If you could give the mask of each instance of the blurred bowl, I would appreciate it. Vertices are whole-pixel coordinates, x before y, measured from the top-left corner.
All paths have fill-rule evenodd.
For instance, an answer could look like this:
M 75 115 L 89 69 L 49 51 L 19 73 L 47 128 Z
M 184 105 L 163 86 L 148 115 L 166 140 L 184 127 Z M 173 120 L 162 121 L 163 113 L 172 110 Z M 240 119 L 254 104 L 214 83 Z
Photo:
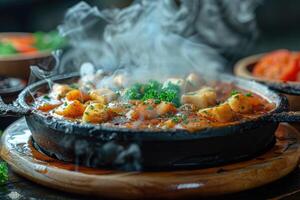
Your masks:
M 33 65 L 38 65 L 41 63 L 46 63 L 44 62 L 50 63 L 54 60 L 53 57 L 49 51 L 40 51 L 33 54 L 22 54 L 22 53 L 6 56 L 0 56 L 0 76 L 15 77 L 23 79 L 28 80 L 30 73 L 30 66 Z M 25 36 L 32 35 L 32 33 L 23 33 L 9 32 L 7 33 L 0 33 L 0 39 L 5 37 L 12 36 Z M 45 70 L 50 70 L 53 65 L 49 64 L 45 65 L 39 67 Z
M 3 101 L 8 104 L 12 103 L 18 96 L 18 95 L 26 86 L 26 81 L 18 78 L 13 78 L 0 76 L 0 95 Z M 5 117 L 0 117 L 0 130 L 4 130 L 10 124 L 18 119 L 17 117 L 12 117 L 9 116 Z
M 234 74 L 237 76 L 248 79 L 257 81 L 266 85 L 271 89 L 275 90 L 283 94 L 288 98 L 290 106 L 290 110 L 295 111 L 299 111 L 300 109 L 300 82 L 293 82 L 287 81 L 287 82 L 276 80 L 272 80 L 264 79 L 259 77 L 253 76 L 252 72 L 255 65 L 261 58 L 261 57 L 266 54 L 259 54 L 251 56 L 242 59 L 238 61 L 234 67 Z

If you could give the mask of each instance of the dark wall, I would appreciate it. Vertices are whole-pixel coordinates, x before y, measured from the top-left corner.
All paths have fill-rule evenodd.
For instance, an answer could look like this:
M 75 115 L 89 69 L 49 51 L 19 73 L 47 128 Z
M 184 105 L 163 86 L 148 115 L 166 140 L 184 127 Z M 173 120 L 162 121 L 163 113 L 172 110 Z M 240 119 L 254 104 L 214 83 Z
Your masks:
M 258 24 L 262 31 L 268 34 L 280 34 L 292 31 L 296 32 L 300 32 L 300 0 L 264 0 L 264 2 L 258 7 L 257 12 L 257 18 Z
M 79 0 L 0 0 L 0 31 L 24 31 L 47 30 L 55 28 L 61 21 L 66 10 L 73 5 L 79 2 Z M 264 0 L 257 10 L 257 19 L 260 29 L 267 34 L 279 34 L 292 31 L 300 31 L 300 0 Z M 90 4 L 99 6 L 101 8 L 122 7 L 128 5 L 131 0 L 85 0 Z
M 300 0 L 264 0 L 264 3 L 259 6 L 256 13 L 258 25 L 260 30 L 260 36 L 251 50 L 248 54 L 252 54 L 271 51 L 271 50 L 280 49 L 300 50 Z
M 29 32 L 41 30 L 42 31 L 48 31 L 56 28 L 58 24 L 60 24 L 67 9 L 72 6 L 79 2 L 79 0 L 0 0 L 0 32 L 18 31 Z M 101 9 L 105 8 L 118 7 L 122 7 L 128 4 L 129 1 L 125 0 L 85 0 L 92 5 L 97 5 Z

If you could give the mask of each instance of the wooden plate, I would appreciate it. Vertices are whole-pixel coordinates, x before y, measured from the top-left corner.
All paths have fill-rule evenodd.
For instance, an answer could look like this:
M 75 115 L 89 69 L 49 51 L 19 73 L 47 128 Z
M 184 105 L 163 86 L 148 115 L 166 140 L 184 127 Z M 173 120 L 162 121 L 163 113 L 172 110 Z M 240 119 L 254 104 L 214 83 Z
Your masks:
M 254 159 L 234 164 L 205 169 L 181 171 L 157 172 L 127 172 L 113 171 L 102 169 L 92 169 L 58 161 L 39 152 L 32 146 L 31 134 L 27 127 L 24 118 L 14 123 L 5 131 L 1 141 L 1 155 L 3 159 L 7 161 L 14 171 L 31 180 L 45 186 L 69 192 L 95 196 L 124 199 L 159 198 L 180 198 L 213 196 L 237 192 L 261 186 L 276 180 L 290 173 L 298 164 L 300 153 L 300 143 L 299 134 L 297 130 L 287 124 L 281 124 L 276 132 L 277 140 L 276 145 L 268 152 Z

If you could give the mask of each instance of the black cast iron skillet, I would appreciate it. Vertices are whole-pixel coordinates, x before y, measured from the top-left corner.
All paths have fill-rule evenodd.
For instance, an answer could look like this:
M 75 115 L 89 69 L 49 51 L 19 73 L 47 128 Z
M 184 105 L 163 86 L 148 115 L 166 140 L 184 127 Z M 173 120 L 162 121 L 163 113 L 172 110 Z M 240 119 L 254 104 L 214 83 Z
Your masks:
M 26 87 L 26 81 L 21 79 L 15 78 L 10 77 L 0 76 L 0 96 L 6 104 L 7 103 L 11 103 L 17 98 L 19 93 Z M 6 116 L 4 117 L 0 117 L 0 130 L 3 130 L 13 122 L 17 120 L 18 118 L 19 117 L 10 116 Z
M 31 104 L 33 100 L 32 96 L 38 92 L 47 92 L 49 89 L 48 81 L 44 80 L 33 84 L 29 86 L 20 94 L 15 106 L 7 105 L 2 102 L 0 108 L 2 115 L 24 115 L 26 119 L 28 126 L 32 133 L 32 137 L 36 147 L 45 153 L 62 161 L 73 162 L 84 166 L 95 167 L 117 168 L 125 170 L 158 170 L 181 169 L 200 167 L 208 167 L 249 158 L 257 155 L 267 150 L 274 144 L 275 140 L 274 134 L 279 122 L 291 122 L 300 121 L 300 114 L 295 112 L 287 112 L 288 106 L 286 98 L 279 95 L 270 90 L 266 87 L 256 82 L 240 79 L 229 76 L 221 76 L 219 80 L 224 80 L 224 82 L 232 82 L 239 87 L 252 91 L 266 98 L 270 101 L 276 104 L 276 108 L 272 111 L 254 120 L 242 121 L 236 124 L 222 127 L 215 127 L 206 129 L 191 133 L 184 130 L 164 130 L 160 131 L 136 130 L 121 128 L 110 128 L 99 125 L 85 124 L 81 124 L 60 119 L 45 115 L 32 109 Z M 78 79 L 77 75 L 72 74 L 53 77 L 52 81 L 56 82 L 71 83 Z

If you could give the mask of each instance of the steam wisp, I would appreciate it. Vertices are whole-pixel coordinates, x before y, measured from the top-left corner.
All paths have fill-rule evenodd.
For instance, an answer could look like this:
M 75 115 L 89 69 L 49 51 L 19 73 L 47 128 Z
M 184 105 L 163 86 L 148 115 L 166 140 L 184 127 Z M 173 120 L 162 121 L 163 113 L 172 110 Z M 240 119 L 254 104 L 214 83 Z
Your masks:
M 113 77 L 104 78 L 99 85 L 111 85 L 114 76 L 121 74 L 125 77 L 124 81 L 127 85 L 138 81 L 143 82 L 150 79 L 156 79 L 163 80 L 168 77 L 186 75 L 191 72 L 197 72 L 203 74 L 215 74 L 223 71 L 226 63 L 223 55 L 236 53 L 251 43 L 257 34 L 254 11 L 259 0 L 250 1 L 236 0 L 232 1 L 206 0 L 177 1 L 171 0 L 143 0 L 136 1 L 130 6 L 124 9 L 113 9 L 100 11 L 96 7 L 92 7 L 83 1 L 70 9 L 66 14 L 64 22 L 59 28 L 60 33 L 68 38 L 73 48 L 62 57 L 60 72 L 78 71 L 82 64 L 87 62 L 94 66 L 95 71 L 100 69 L 106 72 L 113 72 Z

